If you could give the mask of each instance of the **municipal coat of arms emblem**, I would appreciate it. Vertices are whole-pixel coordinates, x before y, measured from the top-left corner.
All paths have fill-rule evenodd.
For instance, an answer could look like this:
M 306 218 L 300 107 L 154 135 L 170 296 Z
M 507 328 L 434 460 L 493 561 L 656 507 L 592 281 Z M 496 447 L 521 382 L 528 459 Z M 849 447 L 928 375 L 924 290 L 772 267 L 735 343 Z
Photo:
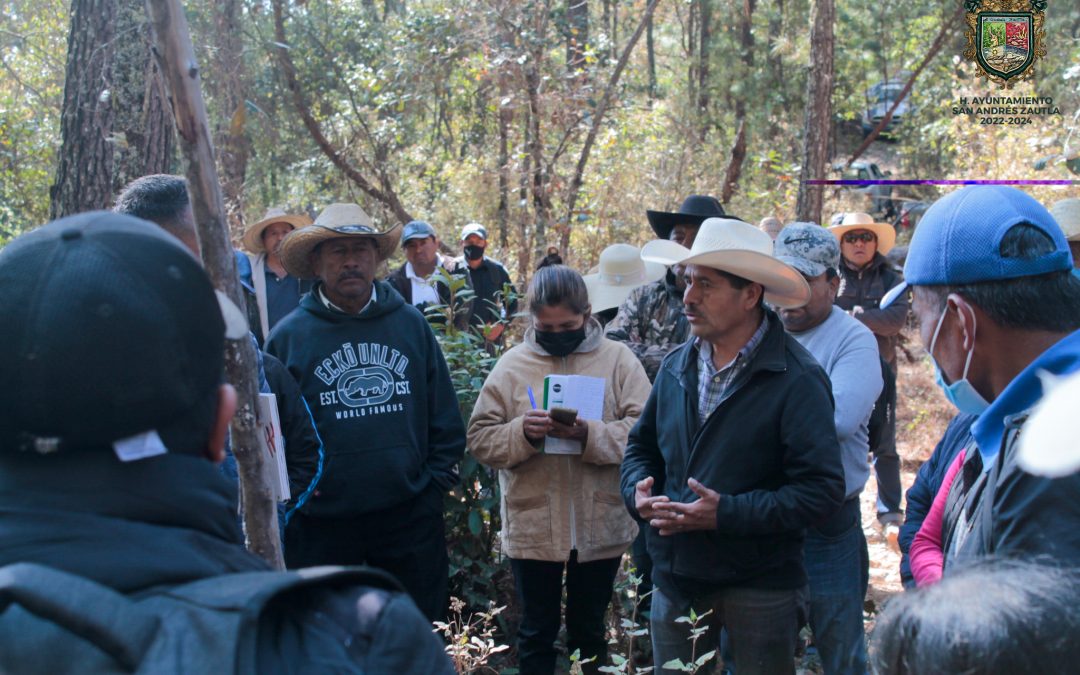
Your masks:
M 1047 54 L 1044 44 L 1045 32 L 1043 28 L 1047 0 L 965 0 L 967 48 L 964 53 L 965 58 L 975 61 L 980 71 L 979 75 L 999 84 L 1004 88 L 1012 88 L 1014 83 L 1032 77 L 1034 62 Z

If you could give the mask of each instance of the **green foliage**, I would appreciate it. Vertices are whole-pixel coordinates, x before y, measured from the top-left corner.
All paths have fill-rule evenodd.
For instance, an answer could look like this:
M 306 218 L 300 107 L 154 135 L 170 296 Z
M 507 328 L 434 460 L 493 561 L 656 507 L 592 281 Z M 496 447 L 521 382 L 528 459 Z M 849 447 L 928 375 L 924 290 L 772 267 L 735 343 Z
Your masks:
M 482 465 L 467 450 L 458 470 L 462 480 L 447 496 L 445 502 L 446 535 L 450 556 L 451 595 L 464 601 L 469 613 L 487 608 L 490 602 L 502 596 L 498 584 L 508 574 L 508 565 L 499 559 L 496 547 L 497 536 L 500 528 L 498 483 L 496 473 Z M 463 277 L 450 275 L 439 269 L 440 280 L 450 288 L 450 306 L 435 305 L 427 308 L 427 315 L 445 356 L 463 420 L 467 424 L 483 384 L 497 357 L 486 350 L 483 340 L 471 331 L 458 330 L 453 324 L 456 312 L 462 312 L 471 294 Z

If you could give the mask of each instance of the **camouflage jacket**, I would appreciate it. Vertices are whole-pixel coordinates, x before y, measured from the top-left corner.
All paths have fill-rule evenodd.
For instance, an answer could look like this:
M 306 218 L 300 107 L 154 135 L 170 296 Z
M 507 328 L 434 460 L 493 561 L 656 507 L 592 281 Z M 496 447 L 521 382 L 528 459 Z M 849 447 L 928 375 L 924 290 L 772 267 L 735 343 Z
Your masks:
M 654 380 L 660 365 L 666 355 L 689 338 L 689 325 L 683 313 L 682 294 L 669 285 L 665 278 L 633 290 L 620 307 L 616 316 L 606 327 L 605 334 L 608 338 L 626 344 L 639 359 L 650 380 Z

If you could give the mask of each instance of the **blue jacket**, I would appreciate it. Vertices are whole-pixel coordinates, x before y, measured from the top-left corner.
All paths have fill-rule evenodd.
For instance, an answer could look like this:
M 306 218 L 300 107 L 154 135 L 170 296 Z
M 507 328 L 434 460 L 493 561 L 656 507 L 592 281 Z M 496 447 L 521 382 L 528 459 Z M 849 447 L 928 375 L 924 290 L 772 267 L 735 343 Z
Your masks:
M 702 425 L 699 421 L 698 405 L 697 348 L 691 340 L 665 357 L 641 417 L 631 432 L 622 468 L 621 491 L 630 513 L 640 520 L 635 508 L 635 483 L 651 475 L 655 479 L 653 494 L 666 494 L 672 501 L 689 502 L 698 499 L 686 483 L 691 476 L 719 494 L 716 529 L 663 536 L 646 524 L 647 546 L 654 563 L 654 581 L 667 594 L 687 598 L 730 586 L 781 589 L 798 588 L 806 583 L 803 552 L 804 529 L 833 515 L 843 502 L 845 486 L 829 379 L 813 357 L 785 331 L 776 314 L 767 310 L 768 330 L 746 368 L 737 375 L 726 397 Z
M 910 568 L 909 549 L 930 508 L 950 465 L 959 452 L 971 443 L 970 427 L 978 416 L 959 413 L 954 416 L 928 460 L 921 466 L 911 487 L 907 492 L 906 501 L 905 523 L 900 527 L 899 542 L 902 556 L 900 564 L 901 579 L 905 587 L 913 588 L 915 584 Z

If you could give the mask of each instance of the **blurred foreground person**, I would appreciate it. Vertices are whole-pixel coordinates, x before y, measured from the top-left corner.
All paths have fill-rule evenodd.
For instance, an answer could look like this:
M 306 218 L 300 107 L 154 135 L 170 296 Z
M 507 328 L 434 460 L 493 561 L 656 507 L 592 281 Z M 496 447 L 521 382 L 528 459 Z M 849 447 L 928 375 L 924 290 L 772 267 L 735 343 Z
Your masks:
M 961 412 L 978 416 L 970 428 L 974 443 L 967 447 L 950 487 L 943 482 L 935 501 L 940 500 L 941 524 L 931 527 L 932 507 L 913 543 L 912 568 L 915 572 L 914 545 L 925 535 L 934 536 L 946 578 L 953 566 L 960 570 L 976 558 L 1008 556 L 1040 556 L 1064 564 L 1074 564 L 1080 551 L 1080 473 L 1053 478 L 1032 475 L 1017 464 L 1017 447 L 1032 409 L 1044 396 L 1046 374 L 1060 376 L 1080 371 L 1080 280 L 1071 274 L 1073 263 L 1063 232 L 1044 207 L 1023 191 L 1003 186 L 971 186 L 946 195 L 927 210 L 913 238 L 905 269 L 905 283 L 891 290 L 882 302 L 883 307 L 913 287 L 913 310 L 920 324 L 920 335 L 935 368 L 939 387 Z
M 1022 561 L 984 560 L 962 570 L 931 587 L 903 593 L 887 602 L 877 621 L 871 641 L 871 659 L 875 675 L 1013 675 L 1032 672 L 1041 675 L 1072 675 L 1080 659 L 1080 575 L 1074 567 L 1060 568 Z
M 312 664 L 336 672 L 452 672 L 451 665 L 418 610 L 390 577 L 376 571 L 336 568 L 279 574 L 246 550 L 235 513 L 236 489 L 217 471 L 237 396 L 230 385 L 222 384 L 225 339 L 246 339 L 243 319 L 224 319 L 217 296 L 200 264 L 174 238 L 140 220 L 114 213 L 90 212 L 59 220 L 15 239 L 0 254 L 0 382 L 0 590 L 0 672 L 278 673 L 311 672 Z
M 565 574 L 567 647 L 570 652 L 580 649 L 581 659 L 596 658 L 583 669 L 590 674 L 605 664 L 607 649 L 604 620 L 621 558 L 637 531 L 619 496 L 619 469 L 628 433 L 649 395 L 649 381 L 630 349 L 604 337 L 598 323 L 592 318 L 585 283 L 575 270 L 556 264 L 536 271 L 527 293 L 531 322 L 522 342 L 502 356 L 485 382 L 469 423 L 468 447 L 481 463 L 499 470 L 503 520 L 501 539 L 503 551 L 510 559 L 523 616 L 518 637 L 520 672 L 524 675 L 550 675 L 555 671 L 564 570 Z M 602 418 L 560 422 L 532 402 L 544 389 L 545 377 L 554 373 L 602 378 Z

